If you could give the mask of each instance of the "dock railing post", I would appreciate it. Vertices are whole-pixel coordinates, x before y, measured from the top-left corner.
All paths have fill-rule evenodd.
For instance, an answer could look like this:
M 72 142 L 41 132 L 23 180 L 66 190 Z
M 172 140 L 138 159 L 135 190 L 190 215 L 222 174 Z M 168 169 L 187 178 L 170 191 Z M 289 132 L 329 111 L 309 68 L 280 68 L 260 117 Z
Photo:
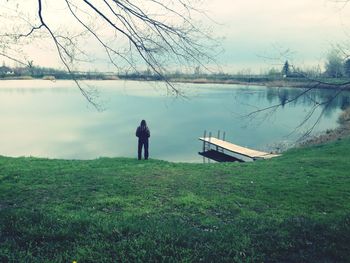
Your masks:
M 223 135 L 223 139 L 221 140 L 225 141 L 226 132 L 224 130 Z M 224 149 L 222 147 L 222 151 L 224 154 Z
M 209 142 L 208 147 L 209 149 L 208 150 L 212 149 L 211 148 L 211 142 L 210 144 L 211 140 L 212 134 L 213 133 L 209 132 Z
M 218 136 L 217 136 L 220 141 L 220 130 L 218 130 Z M 219 151 L 219 147 L 217 145 L 216 147 L 216 151 Z
M 206 146 L 206 140 L 205 142 L 206 136 L 206 130 L 204 130 L 204 135 L 203 139 L 204 137 L 203 144 L 203 152 L 205 152 Z

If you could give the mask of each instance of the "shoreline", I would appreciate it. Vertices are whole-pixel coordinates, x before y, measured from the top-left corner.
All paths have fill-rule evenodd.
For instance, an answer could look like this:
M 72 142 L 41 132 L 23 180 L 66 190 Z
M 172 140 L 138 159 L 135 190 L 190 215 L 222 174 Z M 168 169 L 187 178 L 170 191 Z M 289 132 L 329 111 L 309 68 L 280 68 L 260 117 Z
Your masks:
M 270 88 L 303 88 L 301 89 L 311 88 L 315 85 L 315 89 L 336 89 L 336 83 L 319 83 L 316 81 L 305 81 L 283 80 L 253 81 L 242 81 L 235 79 L 219 80 L 221 79 L 196 78 L 192 79 L 180 78 L 170 78 L 169 81 L 170 83 L 195 84 L 212 84 L 233 85 L 260 86 Z M 152 82 L 165 82 L 161 80 L 157 80 L 149 78 L 126 78 L 110 77 L 106 76 L 105 78 L 98 78 L 94 79 L 82 78 L 76 80 L 81 81 L 129 81 Z M 73 81 L 73 79 L 58 79 L 51 76 L 46 76 L 42 78 L 34 78 L 30 76 L 24 76 L 20 77 L 2 78 L 1 77 L 0 81 L 23 80 L 29 80 L 62 81 Z M 348 85 L 342 90 L 346 91 L 350 91 L 350 85 Z
M 338 127 L 334 129 L 327 130 L 323 133 L 319 135 L 313 136 L 311 138 L 307 139 L 294 147 L 293 148 L 303 147 L 307 147 L 326 143 L 343 139 L 350 136 L 350 107 L 343 111 L 339 117 L 338 124 L 339 122 L 339 127 Z
M 320 84 L 316 81 L 306 81 L 302 82 L 298 81 L 280 80 L 273 80 L 265 82 L 250 81 L 228 80 L 220 80 L 200 79 L 172 79 L 169 81 L 176 83 L 180 83 L 203 84 L 221 84 L 255 86 L 260 86 L 270 88 L 270 87 L 275 88 L 310 88 L 314 85 L 319 85 L 315 89 L 335 89 L 335 84 L 330 84 L 320 83 Z M 344 89 L 345 91 L 350 90 L 350 85 Z

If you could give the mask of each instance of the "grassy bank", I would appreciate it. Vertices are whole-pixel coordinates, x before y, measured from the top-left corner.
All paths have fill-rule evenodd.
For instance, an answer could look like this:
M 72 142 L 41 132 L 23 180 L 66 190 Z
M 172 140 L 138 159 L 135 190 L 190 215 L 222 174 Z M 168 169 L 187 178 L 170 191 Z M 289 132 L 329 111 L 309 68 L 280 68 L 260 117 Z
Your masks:
M 91 161 L 53 160 L 30 158 L 14 158 L 0 157 L 0 262 L 94 262 L 129 261 L 136 262 L 173 261 L 236 262 L 348 262 L 350 255 L 348 247 L 350 240 L 350 138 L 333 143 L 309 148 L 292 150 L 275 159 L 242 164 L 177 164 L 152 160 L 140 162 L 132 159 L 119 158 L 113 159 L 103 158 Z

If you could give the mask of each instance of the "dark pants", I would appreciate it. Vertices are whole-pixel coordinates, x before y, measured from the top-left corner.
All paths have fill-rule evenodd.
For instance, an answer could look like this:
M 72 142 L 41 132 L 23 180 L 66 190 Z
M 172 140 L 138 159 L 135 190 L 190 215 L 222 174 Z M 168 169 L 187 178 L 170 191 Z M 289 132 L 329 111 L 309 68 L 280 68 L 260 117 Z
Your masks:
M 141 160 L 142 154 L 142 147 L 144 147 L 144 156 L 145 160 L 147 160 L 149 155 L 148 149 L 149 145 L 148 139 L 146 140 L 140 140 L 139 138 L 138 143 L 138 160 Z

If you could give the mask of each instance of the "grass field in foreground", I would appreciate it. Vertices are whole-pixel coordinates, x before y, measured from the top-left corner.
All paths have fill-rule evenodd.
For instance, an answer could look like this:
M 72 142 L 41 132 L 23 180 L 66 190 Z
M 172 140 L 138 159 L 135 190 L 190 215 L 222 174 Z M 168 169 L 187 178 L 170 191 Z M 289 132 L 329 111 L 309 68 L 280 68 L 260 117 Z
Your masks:
M 309 148 L 292 150 L 275 159 L 242 164 L 223 163 L 219 164 L 178 164 L 155 160 L 141 161 L 124 158 L 105 158 L 89 161 L 0 157 L 0 262 L 112 262 L 200 262 L 349 262 L 350 256 L 350 138 L 333 143 Z

